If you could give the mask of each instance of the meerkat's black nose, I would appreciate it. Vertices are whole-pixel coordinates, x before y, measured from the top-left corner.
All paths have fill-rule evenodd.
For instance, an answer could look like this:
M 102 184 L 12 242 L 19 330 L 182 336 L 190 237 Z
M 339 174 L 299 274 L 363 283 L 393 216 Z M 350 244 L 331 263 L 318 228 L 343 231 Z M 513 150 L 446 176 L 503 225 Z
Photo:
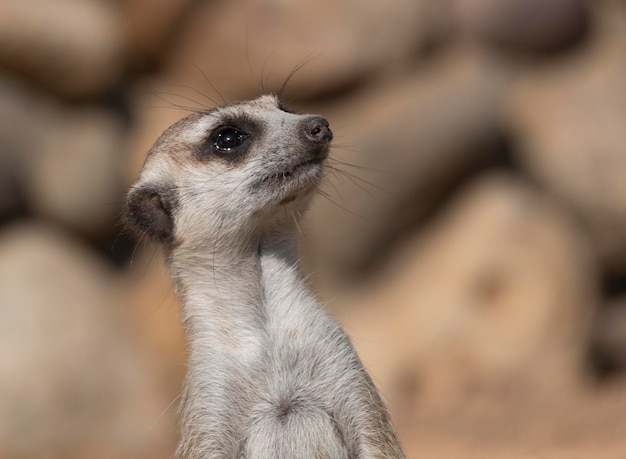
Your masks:
M 314 116 L 304 121 L 304 126 L 303 128 L 305 136 L 310 141 L 318 143 L 329 143 L 333 137 L 332 131 L 330 130 L 328 121 L 324 118 L 319 116 Z

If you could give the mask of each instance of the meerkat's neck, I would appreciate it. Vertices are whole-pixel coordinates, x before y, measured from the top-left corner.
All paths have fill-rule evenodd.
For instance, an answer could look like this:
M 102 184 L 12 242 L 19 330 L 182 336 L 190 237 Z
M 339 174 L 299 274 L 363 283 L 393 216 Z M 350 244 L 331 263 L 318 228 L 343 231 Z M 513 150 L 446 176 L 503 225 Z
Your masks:
M 196 248 L 175 255 L 171 261 L 172 270 L 183 302 L 183 317 L 190 333 L 191 351 L 196 345 L 201 347 L 205 337 L 213 353 L 215 344 L 223 344 L 219 341 L 211 338 L 231 337 L 224 344 L 232 345 L 223 350 L 237 353 L 243 350 L 250 351 L 256 344 L 250 336 L 260 337 L 266 329 L 269 316 L 276 314 L 277 310 L 303 302 L 308 303 L 313 297 L 305 282 L 298 260 L 298 239 L 294 231 L 268 232 L 247 244 L 215 248 L 211 246 Z
M 281 325 L 278 330 L 271 330 L 277 339 L 284 329 L 299 326 L 307 323 L 307 317 L 314 316 L 323 311 L 310 290 L 307 284 L 299 263 L 298 250 L 298 239 L 295 232 L 291 234 L 287 233 L 282 237 L 275 235 L 261 243 L 260 257 L 261 277 L 261 284 L 267 309 L 268 318 L 272 320 L 272 324 Z
M 264 320 L 260 282 L 260 261 L 256 247 L 237 247 L 215 250 L 211 246 L 187 252 L 180 260 L 174 259 L 172 266 L 177 285 L 183 304 L 183 317 L 190 334 L 190 342 L 192 353 L 195 346 L 201 346 L 207 338 L 213 354 L 217 345 L 225 345 L 217 351 L 238 353 L 244 347 L 247 351 L 253 344 L 245 341 L 246 331 L 262 328 Z
M 183 439 L 178 453 L 183 458 L 204 450 L 215 452 L 236 450 L 232 435 L 222 435 L 226 431 L 236 431 L 247 423 L 246 414 L 250 412 L 268 364 L 277 348 L 290 341 L 293 333 L 302 333 L 302 324 L 319 322 L 320 316 L 326 314 L 310 293 L 298 264 L 298 248 L 297 237 L 281 232 L 243 246 L 214 249 L 210 247 L 174 254 L 171 265 L 183 303 L 183 315 L 189 338 L 189 365 L 182 420 Z M 203 431 L 197 431 L 200 425 Z
M 258 247 L 244 246 L 215 249 L 210 245 L 172 254 L 171 267 L 182 302 L 182 313 L 189 340 L 189 367 L 184 394 L 181 421 L 182 437 L 177 457 L 229 457 L 239 449 L 237 436 L 229 433 L 239 432 L 253 401 L 267 351 L 265 328 L 266 317 L 263 307 L 263 294 L 260 279 L 261 268 Z

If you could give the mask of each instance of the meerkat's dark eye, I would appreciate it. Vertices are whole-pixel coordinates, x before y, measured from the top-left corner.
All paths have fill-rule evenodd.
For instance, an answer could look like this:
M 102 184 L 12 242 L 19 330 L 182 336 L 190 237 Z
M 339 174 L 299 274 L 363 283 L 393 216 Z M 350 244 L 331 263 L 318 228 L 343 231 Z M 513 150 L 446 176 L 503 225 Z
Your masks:
M 229 152 L 236 149 L 241 146 L 248 136 L 249 135 L 234 127 L 226 126 L 217 129 L 213 134 L 212 144 L 215 149 L 220 152 Z

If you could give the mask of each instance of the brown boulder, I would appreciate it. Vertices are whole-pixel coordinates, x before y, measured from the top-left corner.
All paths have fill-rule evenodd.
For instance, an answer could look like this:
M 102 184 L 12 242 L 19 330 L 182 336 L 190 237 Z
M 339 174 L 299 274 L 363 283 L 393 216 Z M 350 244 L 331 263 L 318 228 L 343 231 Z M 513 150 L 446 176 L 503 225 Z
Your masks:
M 61 94 L 73 97 L 82 97 L 98 93 L 110 88 L 120 78 L 125 62 L 125 44 L 118 11 L 114 2 L 58 0 L 51 2 L 47 0 L 37 0 L 26 2 L 19 0 L 5 0 L 0 3 L 0 65 L 12 70 Z
M 503 48 L 531 52 L 550 51 L 563 48 L 577 42 L 583 35 L 587 28 L 588 17 L 585 2 L 581 0 L 457 0 L 455 4 L 454 12 L 455 20 L 463 32 L 478 39 Z
M 611 300 L 600 310 L 594 332 L 592 346 L 593 354 L 600 373 L 605 372 L 609 374 L 626 370 L 626 296 L 621 296 Z
M 344 322 L 361 356 L 390 401 L 393 411 L 401 418 L 410 418 L 421 410 L 434 407 L 440 412 L 463 406 L 484 393 L 503 393 L 509 398 L 531 394 L 537 399 L 559 399 L 579 387 L 587 347 L 590 325 L 598 300 L 596 271 L 586 247 L 587 242 L 568 215 L 517 179 L 505 175 L 483 178 L 463 192 L 445 213 L 434 221 L 427 233 L 398 253 L 384 275 L 345 302 L 338 315 Z
M 187 14 L 189 13 L 194 2 L 190 0 L 122 0 L 119 2 L 120 8 L 120 20 L 123 25 L 129 53 L 135 64 L 142 65 L 150 64 L 154 60 L 158 60 L 173 40 L 179 26 L 184 25 Z
M 626 118 L 626 21 L 615 5 L 599 17 L 597 34 L 588 48 L 564 61 L 533 72 L 529 71 L 520 75 L 511 105 L 510 119 L 520 151 L 520 163 L 548 189 L 565 202 L 580 216 L 588 228 L 598 252 L 609 270 L 624 273 L 626 269 L 626 199 L 626 130 L 623 123 Z
M 96 106 L 76 106 L 61 104 L 56 100 L 17 81 L 0 77 L 0 97 L 3 102 L 0 107 L 0 161 L 7 166 L 0 170 L 0 187 L 6 187 L 8 192 L 0 198 L 0 214 L 3 201 L 7 201 L 6 207 L 25 205 L 31 211 L 69 227 L 93 238 L 109 238 L 119 220 L 122 197 L 128 185 L 123 176 L 127 153 L 126 126 L 123 117 L 111 110 Z
M 126 154 L 125 129 L 122 120 L 112 112 L 95 107 L 73 109 L 55 105 L 42 104 L 38 116 L 39 132 L 34 148 L 21 158 L 23 166 L 22 184 L 26 201 L 37 214 L 45 216 L 87 235 L 95 237 L 108 237 L 117 223 L 126 183 L 123 179 L 123 167 Z M 22 131 L 29 129 L 25 124 Z
M 94 254 L 57 231 L 32 224 L 20 224 L 3 230 L 0 237 L 0 396 L 0 457 L 41 458 L 105 457 L 110 458 L 145 458 L 170 457 L 175 437 L 167 422 L 157 424 L 162 414 L 171 421 L 172 412 L 163 412 L 171 400 L 159 385 L 159 380 L 145 355 L 126 329 L 119 313 L 113 306 L 116 299 L 115 280 L 111 271 Z

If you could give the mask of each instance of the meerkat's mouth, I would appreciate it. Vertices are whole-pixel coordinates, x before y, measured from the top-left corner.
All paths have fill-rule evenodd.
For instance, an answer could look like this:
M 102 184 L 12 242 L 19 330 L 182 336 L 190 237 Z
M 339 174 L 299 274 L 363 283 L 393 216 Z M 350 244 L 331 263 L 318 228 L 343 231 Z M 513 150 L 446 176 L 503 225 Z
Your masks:
M 311 158 L 313 159 L 306 160 L 290 166 L 283 170 L 274 174 L 264 176 L 262 180 L 263 183 L 272 183 L 276 184 L 300 178 L 305 174 L 316 169 L 321 169 L 323 158 Z

